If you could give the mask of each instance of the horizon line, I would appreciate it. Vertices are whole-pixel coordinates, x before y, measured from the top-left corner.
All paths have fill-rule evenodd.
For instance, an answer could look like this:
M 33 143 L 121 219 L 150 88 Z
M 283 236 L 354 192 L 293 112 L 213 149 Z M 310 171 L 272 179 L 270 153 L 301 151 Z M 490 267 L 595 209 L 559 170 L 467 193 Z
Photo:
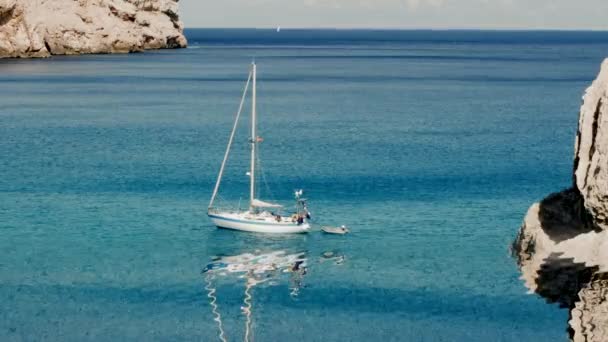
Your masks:
M 507 32 L 589 32 L 608 33 L 608 29 L 590 28 L 506 28 L 460 28 L 456 27 L 452 28 L 425 28 L 405 27 L 401 28 L 397 27 L 293 27 L 276 26 L 272 27 L 268 26 L 262 27 L 242 27 L 236 26 L 232 27 L 224 26 L 213 26 L 209 27 L 195 26 L 187 26 L 183 29 L 214 29 L 237 30 L 275 30 L 279 27 L 283 30 L 319 30 L 352 31 L 484 31 Z

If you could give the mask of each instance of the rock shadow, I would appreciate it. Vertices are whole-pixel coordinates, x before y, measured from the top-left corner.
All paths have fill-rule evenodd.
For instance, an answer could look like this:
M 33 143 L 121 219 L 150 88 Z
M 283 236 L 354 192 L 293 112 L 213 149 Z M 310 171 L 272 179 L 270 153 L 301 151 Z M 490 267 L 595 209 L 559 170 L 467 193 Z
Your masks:
M 550 303 L 557 303 L 562 308 L 572 309 L 577 301 L 579 301 L 579 293 L 581 289 L 589 284 L 594 276 L 599 270 L 598 266 L 589 267 L 583 263 L 576 263 L 573 258 L 561 258 L 561 253 L 552 253 L 541 266 L 537 272 L 536 284 L 537 286 L 535 292 L 545 299 Z
M 537 272 L 535 292 L 542 297 L 549 303 L 556 303 L 561 307 L 569 310 L 569 324 L 567 331 L 572 341 L 579 341 L 581 337 L 586 341 L 605 341 L 605 331 L 608 322 L 606 298 L 608 287 L 608 273 L 600 272 L 599 266 L 587 266 L 583 263 L 577 263 L 571 258 L 561 258 L 561 253 L 553 253 L 546 259 Z M 578 340 L 575 336 L 579 336 Z
M 558 243 L 575 237 L 580 234 L 584 234 L 593 231 L 599 232 L 601 230 L 593 225 L 592 217 L 584 206 L 583 198 L 578 190 L 574 188 L 571 188 L 560 192 L 549 195 L 539 203 L 539 219 L 541 227 L 550 239 Z

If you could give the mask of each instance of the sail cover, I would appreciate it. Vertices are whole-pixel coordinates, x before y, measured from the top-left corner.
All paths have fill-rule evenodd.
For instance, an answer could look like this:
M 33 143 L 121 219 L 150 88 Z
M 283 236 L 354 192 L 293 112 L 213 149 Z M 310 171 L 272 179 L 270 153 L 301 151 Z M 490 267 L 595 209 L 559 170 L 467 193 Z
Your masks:
M 265 202 L 258 199 L 253 199 L 251 202 L 251 206 L 255 207 L 266 208 L 278 208 L 282 207 L 282 205 Z

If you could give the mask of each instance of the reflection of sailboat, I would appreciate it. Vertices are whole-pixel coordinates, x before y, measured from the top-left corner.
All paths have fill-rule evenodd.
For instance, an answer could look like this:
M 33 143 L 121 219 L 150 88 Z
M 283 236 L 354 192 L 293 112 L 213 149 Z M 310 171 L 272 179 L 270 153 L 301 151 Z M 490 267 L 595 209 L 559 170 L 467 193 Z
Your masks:
M 281 205 L 259 200 L 256 195 L 256 187 L 257 151 L 259 143 L 264 140 L 256 134 L 256 66 L 254 62 L 248 77 L 232 131 L 208 209 L 208 215 L 217 227 L 253 232 L 270 233 L 307 233 L 311 228 L 307 221 L 310 216 L 306 207 L 306 201 L 301 197 L 302 191 L 296 191 L 296 212 L 290 216 L 284 216 L 268 211 L 282 209 Z M 214 202 L 217 196 L 224 170 L 231 148 L 246 95 L 249 87 L 250 81 L 252 81 L 251 137 L 249 142 L 251 146 L 251 165 L 248 174 L 250 178 L 250 196 L 249 207 L 247 211 L 222 209 L 214 207 Z
M 244 341 L 250 341 L 252 334 L 252 318 L 253 300 L 252 291 L 254 287 L 263 284 L 271 286 L 280 284 L 281 279 L 284 275 L 289 274 L 291 289 L 291 295 L 296 297 L 302 284 L 302 278 L 307 272 L 307 259 L 304 252 L 288 254 L 284 251 L 275 251 L 267 253 L 244 253 L 239 255 L 219 257 L 203 269 L 208 295 L 214 318 L 218 325 L 220 339 L 225 342 L 226 336 L 217 301 L 216 290 L 212 282 L 218 277 L 235 276 L 246 279 L 242 311 L 246 318 Z

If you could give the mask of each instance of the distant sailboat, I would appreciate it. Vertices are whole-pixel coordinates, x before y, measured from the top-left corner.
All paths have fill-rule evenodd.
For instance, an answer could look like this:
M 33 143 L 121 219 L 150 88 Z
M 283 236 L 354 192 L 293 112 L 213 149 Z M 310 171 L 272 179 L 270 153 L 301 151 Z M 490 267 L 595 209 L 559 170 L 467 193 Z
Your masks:
M 282 31 L 281 30 L 281 26 L 278 26 L 276 30 L 278 32 Z
M 311 229 L 308 220 L 310 216 L 306 204 L 306 200 L 302 198 L 302 190 L 295 192 L 296 212 L 288 216 L 277 214 L 268 210 L 280 210 L 283 206 L 257 199 L 256 189 L 257 149 L 259 143 L 263 141 L 257 134 L 256 121 L 256 64 L 252 63 L 250 72 L 248 77 L 232 131 L 208 209 L 208 216 L 218 228 L 224 228 L 251 232 L 268 233 L 306 233 Z M 250 197 L 248 211 L 221 209 L 213 206 L 217 196 L 226 164 L 250 83 L 252 80 L 251 136 L 249 142 L 251 146 L 251 163 L 248 175 L 250 179 Z

